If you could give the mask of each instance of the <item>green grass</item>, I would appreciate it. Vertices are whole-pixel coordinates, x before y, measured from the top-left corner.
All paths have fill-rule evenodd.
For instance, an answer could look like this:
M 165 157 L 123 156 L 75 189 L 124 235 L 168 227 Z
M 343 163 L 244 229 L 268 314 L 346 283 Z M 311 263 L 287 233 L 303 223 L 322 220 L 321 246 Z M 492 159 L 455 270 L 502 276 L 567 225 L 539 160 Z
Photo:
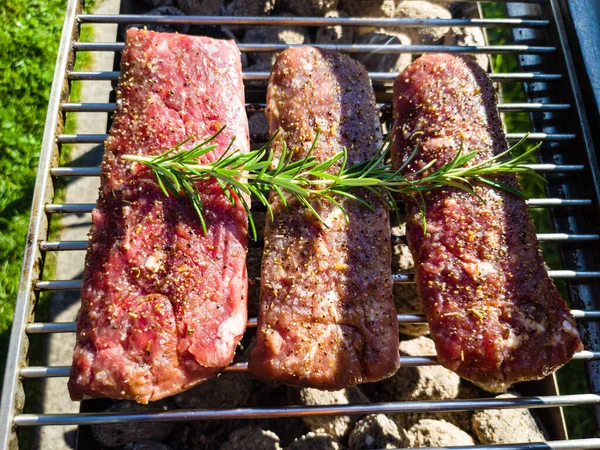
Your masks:
M 0 10 L 0 19 L 4 25 L 0 29 L 0 171 L 3 175 L 0 179 L 0 354 L 5 355 L 18 285 L 37 165 L 48 101 L 66 2 L 62 0 L 5 0 Z M 0 370 L 3 378 L 5 361 L 3 357 L 0 361 Z
M 568 432 L 571 439 L 591 437 L 595 437 L 595 426 L 592 406 L 564 408 Z M 576 394 L 589 392 L 585 378 L 584 363 L 575 360 L 558 371 L 557 376 L 560 392 L 564 394 Z M 508 132 L 524 132 L 531 131 L 531 125 L 528 113 L 516 113 L 504 114 L 504 121 Z M 502 83 L 501 88 L 501 95 L 505 103 L 513 102 L 518 103 L 526 102 L 522 83 Z M 518 65 L 515 55 L 493 55 L 492 65 L 495 72 L 518 72 Z M 537 232 L 554 232 L 550 214 L 548 209 L 531 209 Z M 544 185 L 530 178 L 526 177 L 520 180 L 524 191 L 528 197 L 546 197 Z M 497 45 L 512 43 L 511 32 L 507 29 L 489 29 L 488 34 L 490 44 Z M 547 244 L 542 246 L 546 262 L 553 269 L 559 269 L 561 265 L 558 246 Z M 482 4 L 484 17 L 506 17 L 504 5 L 500 4 Z M 568 298 L 565 282 L 557 282 L 557 285 L 564 299 Z M 532 163 L 540 161 L 532 160 Z
M 1 145 L 0 170 L 5 175 L 0 180 L 0 355 L 6 355 L 26 236 L 36 171 L 54 68 L 66 5 L 66 0 L 8 0 L 0 12 L 4 25 L 0 31 L 0 64 L 2 81 L 0 85 L 0 107 Z M 25 385 L 27 412 L 39 412 L 35 409 L 39 403 L 39 380 L 29 380 Z M 46 339 L 38 339 L 32 341 L 30 356 L 32 364 L 44 364 Z M 49 294 L 40 295 L 36 315 L 37 320 L 48 320 Z M 55 268 L 55 254 L 49 253 L 45 262 L 43 275 L 52 279 Z M 76 70 L 87 70 L 92 59 L 88 52 L 77 55 Z M 21 433 L 19 440 L 25 448 L 32 448 L 35 437 L 32 433 Z M 74 82 L 71 88 L 71 101 L 79 101 L 82 86 L 80 82 Z M 81 40 L 92 41 L 92 27 L 84 26 L 81 31 Z M 65 132 L 75 132 L 74 114 L 67 116 Z M 57 237 L 60 230 L 60 222 L 52 221 L 50 227 L 51 236 Z M 55 195 L 59 202 L 63 196 L 64 186 L 59 181 L 56 186 Z M 68 146 L 61 152 L 61 162 L 66 162 L 70 156 Z M 4 375 L 5 357 L 0 357 L 0 384 Z M 86 2 L 86 12 L 91 11 L 95 2 Z

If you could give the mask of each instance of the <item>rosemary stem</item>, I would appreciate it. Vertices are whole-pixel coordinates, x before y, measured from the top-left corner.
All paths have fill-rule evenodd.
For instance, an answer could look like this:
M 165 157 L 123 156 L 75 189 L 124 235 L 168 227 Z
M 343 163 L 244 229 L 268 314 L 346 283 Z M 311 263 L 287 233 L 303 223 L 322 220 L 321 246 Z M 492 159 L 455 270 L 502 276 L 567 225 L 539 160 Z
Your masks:
M 348 175 L 339 177 L 339 180 L 331 179 L 315 179 L 307 178 L 312 175 L 308 172 L 301 172 L 293 177 L 281 176 L 273 176 L 268 173 L 256 173 L 244 171 L 243 176 L 249 184 L 259 184 L 263 187 L 270 185 L 276 185 L 284 188 L 289 185 L 302 186 L 307 186 L 306 191 L 311 194 L 321 194 L 327 191 L 330 187 L 348 183 L 351 180 L 360 178 L 361 182 L 355 187 L 366 186 L 374 188 L 389 188 L 401 191 L 414 190 L 415 183 L 408 180 L 405 176 L 398 174 L 392 175 L 391 171 L 382 170 L 377 176 L 387 173 L 391 174 L 389 178 L 364 178 Z M 530 169 L 523 165 L 509 166 L 503 167 L 499 165 L 494 167 L 483 167 L 475 169 L 468 167 L 463 167 L 452 169 L 446 172 L 444 178 L 435 175 L 422 177 L 418 181 L 420 188 L 429 185 L 437 185 L 445 179 L 462 178 L 471 178 L 476 175 L 497 175 L 503 173 L 530 173 Z M 208 177 L 222 178 L 215 171 L 215 167 L 210 164 L 182 164 L 178 162 L 165 161 L 160 164 L 164 169 L 175 169 L 185 171 L 193 170 Z M 146 164 L 153 161 L 153 157 L 132 155 L 123 155 L 124 160 Z M 323 186 L 323 189 L 309 189 L 314 186 Z

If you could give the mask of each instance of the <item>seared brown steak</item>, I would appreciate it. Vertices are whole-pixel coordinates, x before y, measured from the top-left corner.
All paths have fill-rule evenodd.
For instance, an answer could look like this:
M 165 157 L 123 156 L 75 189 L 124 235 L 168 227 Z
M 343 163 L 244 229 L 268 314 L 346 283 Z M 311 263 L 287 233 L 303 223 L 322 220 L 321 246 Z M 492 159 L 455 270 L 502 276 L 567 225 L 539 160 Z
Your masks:
M 423 229 L 419 208 L 407 197 L 407 237 L 415 262 L 415 279 L 441 364 L 459 374 L 491 390 L 502 390 L 511 383 L 542 378 L 569 361 L 574 353 L 583 349 L 574 320 L 546 271 L 528 207 L 523 200 L 505 191 L 486 186 L 477 186 L 476 190 L 485 202 L 468 193 L 452 188 L 433 191 L 425 195 L 426 235 Z M 437 157 L 432 170 L 452 160 L 463 141 L 465 152 L 478 151 L 471 165 L 504 151 L 507 147 L 496 105 L 494 88 L 483 70 L 471 58 L 446 55 L 428 55 L 417 59 L 397 79 L 394 85 L 394 107 L 393 164 L 399 168 L 419 143 L 419 151 L 406 170 L 409 175 Z M 520 189 L 516 176 L 504 175 L 498 180 Z
M 209 231 L 205 235 L 191 203 L 185 198 L 164 197 L 149 168 L 121 159 L 123 154 L 156 155 L 193 135 L 189 146 L 213 134 L 223 126 L 228 125 L 216 140 L 217 148 L 200 159 L 205 162 L 219 158 L 234 136 L 239 150 L 248 151 L 248 136 L 239 51 L 233 42 L 204 38 L 129 29 L 121 63 L 122 73 L 118 90 L 118 109 L 105 146 L 99 200 L 92 215 L 93 221 L 83 278 L 82 305 L 77 328 L 77 339 L 69 383 L 70 396 L 75 400 L 91 397 L 129 398 L 142 403 L 163 398 L 191 387 L 216 374 L 231 362 L 235 348 L 245 329 L 247 281 L 245 264 L 247 217 L 242 208 L 234 208 L 214 181 L 199 184 Z
M 276 215 L 273 222 L 267 221 L 261 279 L 261 299 L 256 344 L 251 354 L 248 368 L 257 377 L 325 389 L 338 389 L 359 383 L 379 380 L 393 374 L 399 366 L 398 331 L 392 292 L 390 235 L 388 207 L 375 196 L 358 191 L 376 208 L 374 213 L 356 201 L 338 198 L 350 217 L 346 223 L 340 207 L 314 198 L 311 203 L 328 225 L 322 225 L 306 208 L 291 200 L 287 209 L 275 194 L 269 199 Z M 347 147 L 350 165 L 369 159 L 376 154 L 381 143 L 381 131 L 376 111 L 375 98 L 367 73 L 359 63 L 334 51 L 323 51 L 310 47 L 287 49 L 280 55 L 272 70 L 267 95 L 267 115 L 271 134 L 282 127 L 272 147 L 279 155 L 285 140 L 296 158 L 305 157 L 319 128 L 322 133 L 312 154 L 321 162 Z

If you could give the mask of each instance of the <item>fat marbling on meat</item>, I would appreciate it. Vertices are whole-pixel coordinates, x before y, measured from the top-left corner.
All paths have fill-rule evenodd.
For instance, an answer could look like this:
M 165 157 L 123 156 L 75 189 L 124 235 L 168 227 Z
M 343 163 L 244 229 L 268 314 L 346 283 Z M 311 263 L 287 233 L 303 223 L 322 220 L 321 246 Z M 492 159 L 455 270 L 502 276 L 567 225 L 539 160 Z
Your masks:
M 325 389 L 338 389 L 359 383 L 379 380 L 393 374 L 399 366 L 398 331 L 392 292 L 390 231 L 388 206 L 371 193 L 356 191 L 375 207 L 373 212 L 356 201 L 337 197 L 348 214 L 348 223 L 339 207 L 325 200 L 311 199 L 311 203 L 327 225 L 320 223 L 307 208 L 290 198 L 288 209 L 275 194 L 269 198 L 274 211 L 274 221 L 267 220 L 261 276 L 260 305 L 256 343 L 249 360 L 249 370 L 257 377 Z M 281 128 L 273 144 L 273 151 L 280 156 L 284 140 L 296 159 L 307 155 L 319 128 L 321 135 L 312 154 L 320 162 L 347 147 L 350 165 L 370 159 L 378 152 L 382 139 L 373 90 L 366 72 L 360 64 L 348 57 L 335 52 L 303 47 L 284 50 L 274 65 L 268 86 L 266 111 L 271 135 Z
M 421 212 L 414 201 L 407 197 L 407 239 L 415 261 L 415 280 L 425 311 L 440 363 L 462 376 L 494 391 L 504 390 L 510 383 L 542 378 L 569 361 L 574 353 L 583 349 L 574 320 L 546 271 L 530 213 L 524 200 L 508 192 L 485 185 L 476 185 L 476 191 L 483 200 L 453 187 L 425 193 L 426 235 L 423 229 Z M 427 55 L 416 60 L 396 79 L 394 86 L 394 126 L 392 159 L 395 167 L 400 167 L 419 144 L 419 150 L 404 172 L 409 176 L 433 159 L 437 160 L 429 172 L 452 160 L 463 142 L 465 152 L 477 151 L 477 156 L 468 164 L 474 164 L 506 150 L 507 146 L 497 108 L 493 86 L 486 74 L 471 58 L 451 55 Z M 516 174 L 497 176 L 500 181 L 520 190 Z
M 248 151 L 249 142 L 239 51 L 233 42 L 207 38 L 129 29 L 122 57 L 117 111 L 105 146 L 98 203 L 92 214 L 93 221 L 83 277 L 82 304 L 77 326 L 77 338 L 69 384 L 70 396 L 75 400 L 93 397 L 125 398 L 147 403 L 185 390 L 215 375 L 232 361 L 235 348 L 245 329 L 247 284 L 245 257 L 247 245 L 247 215 L 241 206 L 234 207 L 214 181 L 198 183 L 208 228 L 205 235 L 190 201 L 184 197 L 165 197 L 148 167 L 121 159 L 123 154 L 156 155 L 192 136 L 189 146 L 212 135 L 223 126 L 228 125 L 214 142 L 218 147 L 200 158 L 200 162 L 209 162 L 219 157 L 234 137 L 240 151 Z

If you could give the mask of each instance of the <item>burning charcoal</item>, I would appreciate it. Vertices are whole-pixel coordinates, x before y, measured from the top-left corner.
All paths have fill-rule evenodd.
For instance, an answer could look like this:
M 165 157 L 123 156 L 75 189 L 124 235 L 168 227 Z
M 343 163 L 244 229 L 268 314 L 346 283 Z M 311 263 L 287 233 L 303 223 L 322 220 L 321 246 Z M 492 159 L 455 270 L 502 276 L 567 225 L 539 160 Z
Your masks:
M 318 28 L 316 34 L 316 42 L 320 44 L 348 44 L 352 43 L 354 31 L 354 27 L 348 26 L 334 25 L 332 26 L 323 26 Z M 330 17 L 337 18 L 341 16 L 337 11 L 332 11 L 325 14 L 325 17 Z
M 267 119 L 264 112 L 256 112 L 249 115 L 249 130 L 250 134 L 268 134 L 268 124 Z
M 400 54 L 396 53 L 373 53 L 360 53 L 356 54 L 355 59 L 362 63 L 368 71 L 381 72 L 400 72 L 410 63 L 412 59 L 410 54 L 404 53 Z M 355 38 L 355 44 L 370 44 L 384 47 L 387 45 L 410 45 L 410 39 L 406 34 L 402 33 L 389 31 L 385 33 L 373 32 L 362 34 Z
M 171 447 L 158 441 L 144 440 L 129 443 L 125 446 L 124 450 L 171 450 Z
M 399 430 L 395 423 L 385 415 L 380 414 L 370 415 L 358 421 L 349 438 L 349 450 L 392 448 L 404 447 L 406 444 L 406 435 L 404 430 Z
M 396 307 L 399 314 L 423 314 L 423 309 L 422 304 L 414 284 L 396 284 L 394 287 L 394 295 Z M 411 337 L 417 337 L 429 334 L 429 328 L 427 323 L 411 324 L 400 324 L 399 325 L 399 333 Z
M 404 244 L 396 244 L 392 257 L 392 268 L 394 272 L 411 273 L 414 271 L 414 261 L 408 246 L 406 244 L 406 232 L 405 223 L 403 223 L 399 226 L 392 227 L 392 233 L 394 236 L 398 236 L 404 239 Z
M 253 389 L 250 401 L 248 406 L 255 407 L 279 408 L 289 405 L 288 396 L 288 386 L 280 383 L 270 382 L 266 382 L 256 379 L 252 379 Z M 310 431 L 304 422 L 302 418 L 288 418 L 284 420 L 274 418 L 272 419 L 262 419 L 254 423 L 264 429 L 270 430 L 280 437 L 282 447 L 290 444 L 294 439 L 299 438 Z
M 367 394 L 375 401 L 398 400 L 450 399 L 458 397 L 460 378 L 456 374 L 440 366 L 420 366 L 418 367 L 403 367 L 393 376 L 376 384 L 368 385 Z M 400 342 L 400 354 L 404 356 L 414 356 L 435 355 L 435 347 L 433 341 L 425 336 Z
M 360 1 L 354 0 L 339 0 L 340 9 L 351 16 L 368 17 L 393 17 L 394 11 L 394 0 L 364 0 Z
M 466 28 L 452 27 L 450 32 L 445 37 L 444 44 L 447 45 L 476 46 L 481 46 L 486 44 L 484 33 L 481 28 Z M 484 54 L 475 54 L 474 56 L 479 66 L 486 70 L 488 69 L 489 62 L 488 55 Z
M 456 374 L 440 366 L 420 366 L 418 367 L 403 367 L 393 376 L 376 384 L 365 385 L 363 389 L 372 401 L 425 400 L 454 399 L 459 396 L 460 379 Z M 393 418 L 399 427 L 407 430 L 422 419 L 443 419 L 469 430 L 471 416 L 469 412 L 449 413 L 417 413 L 395 414 Z M 433 341 L 427 337 L 419 337 L 406 341 L 400 341 L 400 353 L 404 356 L 414 356 L 435 355 L 435 347 Z
M 523 442 L 536 442 L 545 440 L 544 436 L 528 409 L 507 409 L 503 410 L 487 410 L 475 412 L 472 418 L 472 431 L 482 444 L 505 444 Z M 518 396 L 511 394 L 503 394 L 495 398 L 514 398 Z
M 331 435 L 323 431 L 319 431 L 315 432 L 311 432 L 293 441 L 285 450 L 340 450 L 343 448 L 339 442 Z
M 162 422 L 148 423 L 141 422 L 134 425 L 130 423 L 123 423 L 92 425 L 90 427 L 95 440 L 102 445 L 108 447 L 115 447 L 123 445 L 127 443 L 146 439 L 155 440 L 160 440 L 166 438 L 172 431 L 175 425 L 171 422 Z M 121 401 L 110 407 L 106 412 L 134 412 L 166 409 L 166 402 L 156 402 L 149 406 L 140 405 L 132 401 Z
M 142 0 L 144 3 L 154 8 L 156 7 L 165 6 L 171 6 L 174 4 L 175 0 Z
M 177 32 L 183 34 L 189 33 L 190 28 L 190 24 L 130 24 L 125 27 L 125 30 L 132 28 L 137 28 L 141 29 L 146 28 L 153 31 L 160 32 Z M 160 6 L 149 11 L 147 15 L 164 16 L 181 16 L 185 15 L 183 11 L 175 7 L 169 6 Z
M 468 434 L 454 425 L 443 420 L 439 420 L 423 419 L 408 430 L 407 434 L 409 447 L 433 447 L 467 445 L 474 445 L 473 438 Z
M 400 382 L 399 388 L 404 398 L 408 400 L 427 399 L 443 399 L 456 398 L 458 394 L 460 379 L 458 375 L 440 366 L 419 366 L 421 367 L 410 368 L 401 373 L 397 374 L 394 378 Z M 430 339 L 426 337 L 420 337 L 415 339 L 404 341 L 400 343 L 400 351 L 401 355 L 412 356 L 435 355 L 436 352 L 434 342 Z M 406 387 L 400 387 L 403 383 Z
M 273 10 L 278 0 L 234 0 L 225 7 L 224 15 L 227 16 L 237 17 L 248 16 L 265 16 L 270 14 Z M 245 26 L 230 26 L 231 30 L 237 34 L 243 35 L 245 31 L 251 27 Z
M 268 125 L 266 117 L 264 112 L 258 112 L 256 113 L 251 113 L 249 116 L 249 129 L 250 135 L 268 135 Z M 260 248 L 259 264 L 251 269 L 256 269 L 256 273 L 252 275 L 249 274 L 249 276 L 260 276 L 260 260 L 262 260 L 262 248 Z M 251 148 L 252 150 L 260 148 L 265 144 L 262 142 L 251 142 Z M 271 69 L 258 69 L 261 71 L 267 71 Z M 262 237 L 262 230 L 258 235 Z M 255 219 L 255 223 L 258 227 L 258 224 Z
M 336 10 L 338 2 L 338 0 L 283 0 L 283 8 L 298 16 L 321 16 L 330 11 Z
M 399 314 L 423 314 L 423 309 L 422 304 L 414 284 L 403 283 L 394 285 L 394 294 L 396 309 Z M 403 244 L 394 245 L 392 256 L 392 271 L 395 273 L 414 273 L 414 260 L 407 245 Z M 417 337 L 429 334 L 429 328 L 427 324 L 404 324 L 400 323 L 399 328 L 400 334 Z M 405 226 L 403 225 L 392 228 L 392 235 L 405 237 Z
M 229 439 L 221 446 L 221 450 L 281 450 L 280 441 L 279 437 L 274 433 L 270 431 L 266 431 L 259 428 L 251 427 L 237 429 L 229 435 Z
M 270 14 L 273 10 L 275 6 L 276 0 L 234 0 L 225 7 L 225 15 L 230 16 L 264 16 Z
M 272 44 L 276 43 L 283 44 L 304 44 L 310 42 L 308 31 L 305 27 L 277 26 L 266 26 L 264 27 L 254 27 L 247 31 L 243 40 L 245 43 L 266 44 L 268 43 Z M 249 56 L 257 63 L 257 67 L 252 70 L 266 71 L 270 71 L 272 65 L 277 57 L 278 53 L 266 52 L 261 53 L 250 53 Z
M 251 390 L 251 378 L 244 372 L 233 372 L 224 374 L 208 380 L 190 390 L 181 393 L 173 397 L 177 406 L 181 408 L 235 408 L 245 406 L 250 398 Z
M 324 391 L 312 388 L 293 388 L 289 387 L 288 392 L 289 396 L 295 404 L 308 406 L 317 405 L 328 405 L 358 403 L 363 404 L 369 403 L 369 399 L 365 396 L 359 388 L 353 387 L 337 391 Z M 322 430 L 337 438 L 343 438 L 347 436 L 358 419 L 358 416 L 316 416 L 312 417 L 305 417 L 304 421 L 312 431 Z
M 185 14 L 190 15 L 219 15 L 223 7 L 223 0 L 177 0 L 178 6 Z
M 399 2 L 396 6 L 394 13 L 394 17 L 405 18 L 412 18 L 417 19 L 434 18 L 451 19 L 452 15 L 446 8 L 427 1 L 408 0 Z M 421 27 L 417 28 L 412 28 L 405 30 L 414 44 L 431 44 L 436 43 L 443 39 L 445 35 L 449 32 L 449 27 Z

